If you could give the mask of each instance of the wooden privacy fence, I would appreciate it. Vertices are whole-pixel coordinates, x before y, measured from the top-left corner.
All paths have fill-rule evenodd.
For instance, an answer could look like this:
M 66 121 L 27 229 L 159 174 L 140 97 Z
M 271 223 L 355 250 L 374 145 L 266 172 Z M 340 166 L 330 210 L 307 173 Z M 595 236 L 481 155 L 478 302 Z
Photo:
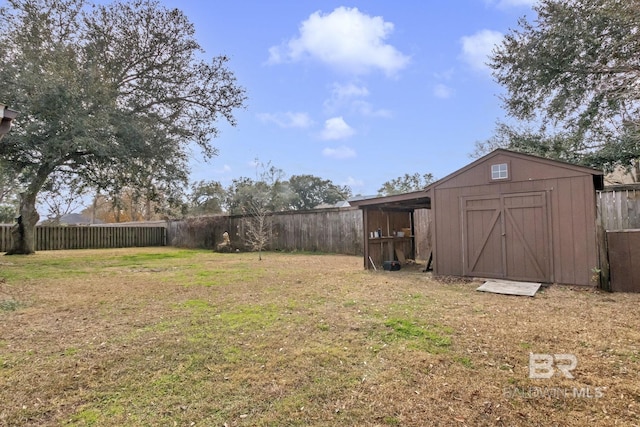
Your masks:
M 607 231 L 607 238 L 609 266 L 610 290 L 616 292 L 640 292 L 640 268 L 637 267 L 640 260 L 640 229 L 633 230 Z
M 597 202 L 602 225 L 605 230 L 613 230 L 640 229 L 640 184 L 631 184 L 629 185 L 619 185 L 607 187 L 603 190 L 597 192 Z
M 267 216 L 269 223 L 269 244 L 267 249 L 289 251 L 307 251 L 336 253 L 358 255 L 362 255 L 362 213 L 358 208 L 333 209 L 273 213 Z M 218 243 L 222 242 L 222 234 L 228 230 L 233 248 L 245 249 L 246 231 L 250 217 L 221 215 L 217 216 L 196 218 L 179 221 L 171 221 L 168 225 L 168 243 L 173 246 L 214 249 Z
M 619 185 L 607 187 L 597 193 L 598 213 L 600 220 L 601 232 L 599 232 L 599 238 L 603 245 L 602 250 L 605 257 L 601 259 L 600 266 L 603 277 L 603 287 L 614 292 L 640 292 L 640 271 L 637 266 L 640 259 L 640 184 L 632 184 L 628 185 Z
M 274 222 L 272 242 L 274 248 L 287 251 L 299 250 L 316 251 L 357 255 L 361 255 L 363 248 L 362 239 L 363 235 L 362 210 L 355 208 L 337 209 L 310 211 L 301 214 L 277 215 L 273 218 Z
M 124 227 L 104 226 L 36 226 L 35 233 L 35 250 L 89 249 L 110 248 L 131 247 L 166 246 L 166 227 L 151 227 L 129 226 Z M 0 252 L 6 252 L 11 246 L 11 225 L 0 225 Z

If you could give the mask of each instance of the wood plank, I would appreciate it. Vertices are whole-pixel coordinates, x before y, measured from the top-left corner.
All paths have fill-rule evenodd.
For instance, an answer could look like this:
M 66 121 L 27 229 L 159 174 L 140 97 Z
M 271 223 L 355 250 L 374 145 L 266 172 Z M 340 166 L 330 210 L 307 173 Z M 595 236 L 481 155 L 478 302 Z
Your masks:
M 475 290 L 479 291 L 508 295 L 525 296 L 534 297 L 542 283 L 524 282 L 501 280 L 489 280 Z

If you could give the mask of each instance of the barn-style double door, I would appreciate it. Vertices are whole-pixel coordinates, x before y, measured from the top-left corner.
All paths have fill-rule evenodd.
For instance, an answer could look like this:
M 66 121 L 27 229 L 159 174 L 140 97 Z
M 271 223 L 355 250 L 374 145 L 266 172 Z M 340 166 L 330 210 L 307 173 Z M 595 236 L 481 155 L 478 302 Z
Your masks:
M 465 197 L 461 199 L 462 209 L 463 261 L 465 276 L 489 277 L 541 282 L 551 282 L 551 258 L 550 233 L 546 192 L 528 192 L 486 197 Z

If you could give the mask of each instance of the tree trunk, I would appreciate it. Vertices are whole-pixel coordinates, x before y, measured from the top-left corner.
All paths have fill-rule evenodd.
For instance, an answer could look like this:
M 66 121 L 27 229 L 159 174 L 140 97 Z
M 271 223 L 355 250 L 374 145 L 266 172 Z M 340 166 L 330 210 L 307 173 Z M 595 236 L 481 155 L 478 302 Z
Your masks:
M 91 217 L 91 224 L 95 224 L 96 220 L 96 214 L 98 202 L 99 193 L 97 192 L 93 200 L 93 207 Z
M 12 245 L 6 255 L 12 255 L 19 254 L 26 255 L 35 253 L 35 227 L 39 219 L 39 215 L 35 207 L 36 201 L 36 194 L 21 193 L 19 213 L 16 224 L 12 228 L 11 232 L 12 238 Z
M 151 204 L 151 200 L 148 196 L 146 199 L 146 207 L 145 205 L 146 210 L 145 217 L 146 221 L 151 221 L 152 217 L 151 208 L 152 210 Z

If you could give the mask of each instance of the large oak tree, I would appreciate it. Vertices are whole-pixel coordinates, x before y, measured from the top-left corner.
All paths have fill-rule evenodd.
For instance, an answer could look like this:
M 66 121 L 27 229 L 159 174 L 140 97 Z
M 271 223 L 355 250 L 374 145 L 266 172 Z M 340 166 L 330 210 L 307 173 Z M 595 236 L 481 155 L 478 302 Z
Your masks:
M 225 55 L 203 60 L 204 54 L 195 38 L 194 27 L 180 10 L 165 8 L 153 0 L 118 1 L 104 5 L 92 4 L 84 0 L 7 0 L 8 6 L 0 9 L 0 26 L 3 30 L 3 41 L 0 45 L 0 99 L 22 113 L 13 130 L 0 144 L 0 157 L 19 174 L 23 186 L 20 204 L 21 227 L 16 229 L 13 246 L 8 253 L 33 253 L 33 231 L 39 217 L 35 207 L 38 195 L 49 179 L 67 174 L 101 191 L 117 191 L 124 187 L 142 188 L 163 183 L 170 185 L 187 180 L 190 145 L 197 144 L 207 158 L 216 155 L 210 140 L 217 135 L 220 119 L 235 125 L 234 110 L 244 105 L 245 92 L 227 66 L 228 59 Z
M 507 91 L 503 99 L 507 113 L 515 118 L 540 125 L 542 136 L 556 131 L 569 138 L 565 146 L 581 155 L 584 162 L 610 168 L 617 164 L 637 170 L 640 148 L 637 130 L 640 122 L 640 0 L 540 0 L 534 8 L 538 16 L 532 21 L 522 18 L 517 29 L 511 30 L 493 54 L 490 63 L 496 79 Z
M 313 209 L 322 204 L 334 205 L 339 202 L 344 201 L 352 196 L 351 189 L 347 186 L 340 186 L 335 184 L 331 181 L 312 175 L 294 175 L 289 178 L 288 183 L 291 190 L 294 195 L 292 199 L 292 209 L 297 210 Z

